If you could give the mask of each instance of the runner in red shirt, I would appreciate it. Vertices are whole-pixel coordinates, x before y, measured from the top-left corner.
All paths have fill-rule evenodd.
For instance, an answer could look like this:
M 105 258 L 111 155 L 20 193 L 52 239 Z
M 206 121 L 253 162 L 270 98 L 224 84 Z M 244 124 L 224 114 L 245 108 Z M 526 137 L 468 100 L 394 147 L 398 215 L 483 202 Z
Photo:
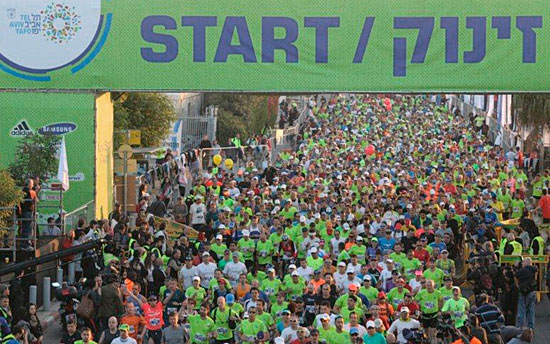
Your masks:
M 154 295 L 150 295 L 147 303 L 142 303 L 141 306 L 145 320 L 147 330 L 146 337 L 153 340 L 155 344 L 160 344 L 162 337 L 162 329 L 164 324 L 163 319 L 163 306 L 161 302 L 157 301 L 157 297 Z

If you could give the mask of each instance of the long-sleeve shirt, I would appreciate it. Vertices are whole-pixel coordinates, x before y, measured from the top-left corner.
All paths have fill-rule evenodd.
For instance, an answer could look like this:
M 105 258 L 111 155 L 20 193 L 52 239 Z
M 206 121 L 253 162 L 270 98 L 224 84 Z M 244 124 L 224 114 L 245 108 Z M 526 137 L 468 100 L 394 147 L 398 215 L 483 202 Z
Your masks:
M 489 334 L 500 333 L 500 328 L 499 323 L 504 323 L 504 317 L 499 308 L 493 305 L 487 303 L 482 305 L 475 311 L 475 315 L 481 319 L 480 324 Z

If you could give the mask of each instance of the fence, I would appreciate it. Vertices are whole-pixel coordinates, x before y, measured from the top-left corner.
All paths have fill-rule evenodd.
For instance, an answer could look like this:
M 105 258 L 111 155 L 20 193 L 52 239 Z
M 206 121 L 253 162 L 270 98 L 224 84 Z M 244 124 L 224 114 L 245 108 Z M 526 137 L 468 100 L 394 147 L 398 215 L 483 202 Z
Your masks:
M 184 151 L 195 148 L 199 145 L 204 135 L 208 135 L 209 138 L 214 138 L 216 134 L 217 117 L 213 115 L 208 116 L 187 116 L 182 118 L 182 151 Z
M 522 148 L 523 144 L 521 137 L 507 127 L 498 122 L 498 120 L 491 116 L 485 114 L 486 122 L 489 127 L 488 138 L 491 143 L 502 147 L 506 153 L 518 146 Z M 466 103 L 457 97 L 453 96 L 450 99 L 451 108 L 455 107 L 460 110 L 463 117 L 467 120 L 469 120 L 469 113 L 484 113 L 483 109 L 479 109 L 470 104 Z
M 78 222 L 81 218 L 87 223 L 95 216 L 94 211 L 94 206 L 95 204 L 93 200 L 87 203 L 69 213 L 65 214 L 64 218 L 63 233 L 67 233 L 77 228 Z

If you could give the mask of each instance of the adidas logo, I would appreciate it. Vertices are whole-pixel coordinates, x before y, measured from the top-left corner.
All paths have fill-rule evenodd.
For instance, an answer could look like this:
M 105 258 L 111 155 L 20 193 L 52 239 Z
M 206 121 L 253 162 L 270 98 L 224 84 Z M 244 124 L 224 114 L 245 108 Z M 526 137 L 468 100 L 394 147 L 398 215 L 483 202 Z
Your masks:
M 23 137 L 28 136 L 34 134 L 34 132 L 29 126 L 26 121 L 27 120 L 22 120 L 10 131 L 10 136 L 15 137 Z

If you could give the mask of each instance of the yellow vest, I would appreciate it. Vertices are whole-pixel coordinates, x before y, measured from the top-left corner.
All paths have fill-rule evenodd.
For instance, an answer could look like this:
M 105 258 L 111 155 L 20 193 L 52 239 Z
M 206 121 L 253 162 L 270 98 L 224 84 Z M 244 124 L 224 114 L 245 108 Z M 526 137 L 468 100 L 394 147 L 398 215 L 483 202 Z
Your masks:
M 544 239 L 540 236 L 536 236 L 532 241 L 531 243 L 530 254 L 537 255 L 543 255 L 545 246 Z M 533 244 L 536 240 L 537 241 L 539 246 L 538 252 L 536 253 L 533 252 Z
M 499 250 L 498 250 L 501 255 L 505 254 L 504 253 L 504 250 L 508 241 L 508 239 L 506 238 L 502 238 L 500 242 Z
M 518 242 L 514 240 L 510 242 L 510 246 L 511 244 L 513 248 L 511 255 L 515 255 L 518 256 L 522 255 L 523 250 L 523 246 Z

